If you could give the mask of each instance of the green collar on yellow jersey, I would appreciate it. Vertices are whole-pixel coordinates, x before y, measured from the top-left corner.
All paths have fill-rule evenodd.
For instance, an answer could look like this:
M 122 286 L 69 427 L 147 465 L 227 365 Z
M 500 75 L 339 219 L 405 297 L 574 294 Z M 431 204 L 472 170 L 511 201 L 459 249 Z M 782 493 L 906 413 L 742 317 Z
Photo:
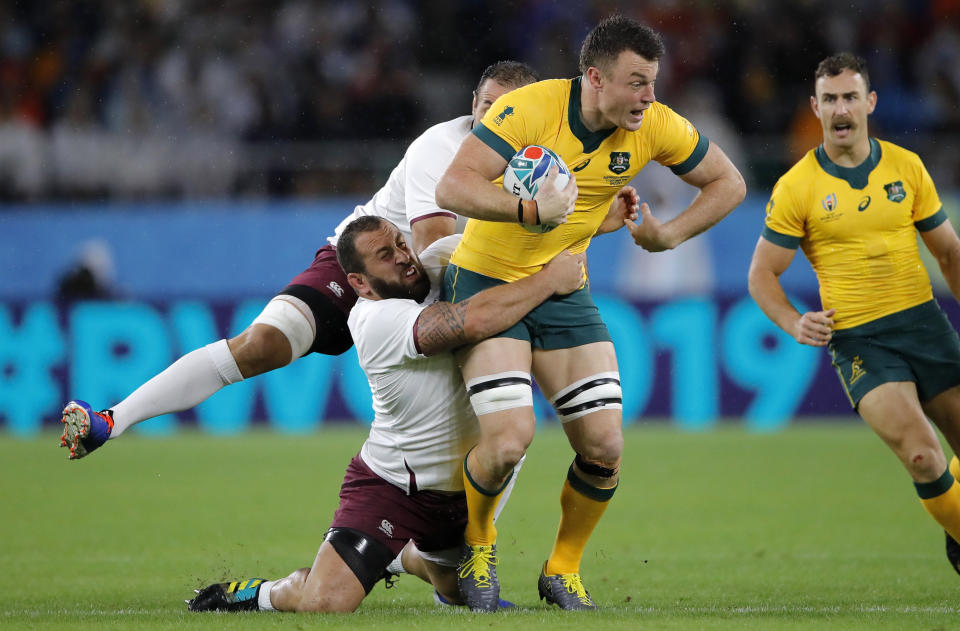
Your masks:
M 836 164 L 829 159 L 822 144 L 816 148 L 815 155 L 819 165 L 827 174 L 845 180 L 854 189 L 861 190 L 867 186 L 870 173 L 877 165 L 881 158 L 881 148 L 879 142 L 873 138 L 869 138 L 870 146 L 870 154 L 861 164 L 855 167 L 843 167 Z
M 597 149 L 604 140 L 616 131 L 617 127 L 590 132 L 585 125 L 581 117 L 581 76 L 571 79 L 568 113 L 568 123 L 572 132 L 582 143 L 584 153 L 591 153 Z

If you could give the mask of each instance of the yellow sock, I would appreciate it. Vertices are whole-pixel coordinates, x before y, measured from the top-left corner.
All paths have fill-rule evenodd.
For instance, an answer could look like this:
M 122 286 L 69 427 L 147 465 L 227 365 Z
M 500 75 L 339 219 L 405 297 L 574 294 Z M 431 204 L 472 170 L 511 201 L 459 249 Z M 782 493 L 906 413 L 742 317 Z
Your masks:
M 513 474 L 511 473 L 500 488 L 495 491 L 489 491 L 479 486 L 472 478 L 467 467 L 467 460 L 465 457 L 463 465 L 464 484 L 468 513 L 468 519 L 464 534 L 465 542 L 470 545 L 492 545 L 496 543 L 497 531 L 494 522 L 495 509 L 504 490 Z
M 920 500 L 926 510 L 944 529 L 954 539 L 960 541 L 960 487 L 949 468 L 938 480 L 928 483 L 915 483 Z
M 553 549 L 544 570 L 547 575 L 578 573 L 581 559 L 588 540 L 607 507 L 616 487 L 608 489 L 600 489 L 587 484 L 574 473 L 572 466 L 561 492 L 561 519 Z

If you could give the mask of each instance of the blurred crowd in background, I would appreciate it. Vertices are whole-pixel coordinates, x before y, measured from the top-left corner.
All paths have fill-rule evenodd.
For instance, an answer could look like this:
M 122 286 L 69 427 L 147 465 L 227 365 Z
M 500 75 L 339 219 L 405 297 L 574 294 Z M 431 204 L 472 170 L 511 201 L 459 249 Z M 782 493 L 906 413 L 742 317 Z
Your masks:
M 621 2 L 610 0 L 384 0 L 373 2 L 330 0 L 6 0 L 0 4 L 0 201 L 370 194 L 381 184 L 409 141 L 429 125 L 469 111 L 471 92 L 483 67 L 502 58 L 530 62 L 544 78 L 576 76 L 580 42 L 596 21 L 617 10 L 659 29 L 668 45 L 657 85 L 658 98 L 686 116 L 731 154 L 755 190 L 770 186 L 785 168 L 820 140 L 819 126 L 808 107 L 816 63 L 830 53 L 849 48 L 867 58 L 880 105 L 872 119 L 873 132 L 919 152 L 940 188 L 957 188 L 960 176 L 960 1 L 948 0 L 802 0 L 766 2 L 743 0 L 656 0 Z

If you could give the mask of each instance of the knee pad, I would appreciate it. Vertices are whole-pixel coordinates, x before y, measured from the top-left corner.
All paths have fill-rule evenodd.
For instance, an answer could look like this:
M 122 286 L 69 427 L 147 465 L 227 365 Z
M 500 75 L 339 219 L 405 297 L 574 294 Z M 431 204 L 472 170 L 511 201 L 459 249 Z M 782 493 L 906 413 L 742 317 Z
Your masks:
M 601 409 L 622 409 L 622 394 L 618 372 L 604 372 L 574 382 L 554 395 L 550 400 L 561 422 L 566 423 Z
M 316 335 L 315 326 L 310 308 L 296 297 L 284 295 L 275 297 L 266 305 L 261 313 L 254 319 L 253 324 L 264 324 L 274 327 L 283 333 L 290 343 L 292 351 L 291 362 L 305 354 L 313 344 Z
M 532 407 L 533 401 L 530 374 L 520 371 L 510 371 L 471 379 L 466 385 L 474 412 L 478 416 L 519 407 Z
M 334 549 L 359 580 L 368 594 L 376 583 L 385 576 L 385 569 L 396 556 L 384 543 L 371 538 L 360 531 L 350 528 L 330 528 L 325 537 L 325 541 L 329 542 Z

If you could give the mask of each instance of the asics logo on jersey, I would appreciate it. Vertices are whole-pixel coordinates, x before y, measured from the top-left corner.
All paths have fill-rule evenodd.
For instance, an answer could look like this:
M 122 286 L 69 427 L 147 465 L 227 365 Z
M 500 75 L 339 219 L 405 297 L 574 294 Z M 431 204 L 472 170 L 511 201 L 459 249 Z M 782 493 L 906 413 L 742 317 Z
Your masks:
M 821 201 L 822 206 L 826 211 L 831 212 L 837 207 L 837 199 L 835 194 L 831 193 Z
M 344 292 L 343 288 L 337 283 L 335 281 L 331 281 L 327 286 L 331 291 L 339 297 L 343 296 Z
M 389 521 L 384 519 L 380 524 L 379 529 L 387 535 L 393 537 L 393 525 Z
M 587 160 L 571 169 L 574 172 L 578 172 L 584 169 L 590 162 L 592 158 L 588 158 Z
M 905 198 L 906 194 L 902 181 L 896 181 L 884 185 L 884 188 L 887 194 L 888 199 L 897 203 L 902 202 Z
M 867 209 L 871 202 L 871 197 L 868 195 L 862 199 L 858 205 L 858 211 L 862 212 Z
M 495 124 L 499 126 L 502 124 L 506 117 L 514 114 L 514 108 L 511 106 L 506 106 L 503 111 L 499 114 L 493 119 Z

